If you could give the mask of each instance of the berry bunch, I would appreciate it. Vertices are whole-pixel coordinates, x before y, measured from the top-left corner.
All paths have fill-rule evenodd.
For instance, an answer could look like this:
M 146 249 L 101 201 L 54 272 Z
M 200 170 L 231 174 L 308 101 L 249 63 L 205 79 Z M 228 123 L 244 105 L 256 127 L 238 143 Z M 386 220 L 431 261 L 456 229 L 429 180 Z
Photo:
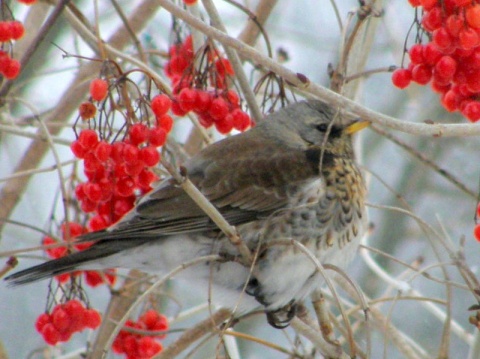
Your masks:
M 251 124 L 250 116 L 240 108 L 240 101 L 238 93 L 234 90 L 228 88 L 228 78 L 234 75 L 234 71 L 228 59 L 219 57 L 216 50 L 208 51 L 205 56 L 207 60 L 205 71 L 195 70 L 193 65 L 195 57 L 193 51 L 192 40 L 190 35 L 184 42 L 171 47 L 169 51 L 170 59 L 165 68 L 166 75 L 170 78 L 173 87 L 174 99 L 172 105 L 172 113 L 178 116 L 184 116 L 191 111 L 197 114 L 201 125 L 207 128 L 214 125 L 220 133 L 226 134 L 234 130 L 245 131 Z M 207 84 L 204 79 L 208 79 Z
M 65 342 L 69 340 L 74 333 L 83 331 L 85 329 L 96 329 L 101 323 L 101 317 L 99 312 L 94 309 L 88 309 L 79 301 L 74 299 L 61 304 L 56 305 L 50 313 L 47 312 L 40 315 L 35 324 L 36 329 L 43 337 L 46 343 L 51 345 L 55 345 L 59 342 Z
M 71 150 L 77 158 L 83 159 L 84 165 L 84 172 L 87 177 L 88 181 L 77 186 L 75 191 L 77 199 L 81 202 L 81 209 L 86 213 L 95 212 L 95 216 L 89 220 L 89 229 L 93 231 L 104 229 L 119 219 L 132 208 L 136 195 L 135 191 L 147 192 L 151 189 L 150 184 L 158 178 L 149 168 L 154 166 L 160 161 L 160 154 L 156 148 L 164 144 L 167 132 L 172 127 L 169 123 L 167 129 L 161 125 L 150 129 L 141 122 L 130 126 L 128 133 L 128 138 L 122 141 L 117 141 L 111 144 L 103 140 L 99 140 L 97 132 L 93 130 L 87 129 L 81 131 L 77 140 L 71 144 Z
M 112 346 L 113 351 L 118 354 L 126 354 L 127 359 L 147 359 L 152 357 L 162 350 L 162 345 L 154 338 L 164 338 L 164 334 L 159 334 L 150 336 L 146 336 L 122 330 L 115 339 Z M 124 325 L 134 329 L 152 331 L 164 331 L 168 330 L 168 322 L 166 317 L 151 309 L 144 313 L 136 322 L 129 320 Z
M 24 34 L 25 30 L 23 24 L 17 21 L 0 21 L 0 42 L 7 42 L 20 39 Z M 13 79 L 17 77 L 20 73 L 21 65 L 19 61 L 11 58 L 7 52 L 0 50 L 0 74 L 9 79 Z
M 450 112 L 459 111 L 468 119 L 473 122 L 480 120 L 480 102 L 477 98 L 480 94 L 480 4 L 470 0 L 408 0 L 413 7 L 423 7 L 423 16 L 421 22 L 422 31 L 425 31 L 430 41 L 426 44 L 415 44 L 409 50 L 410 63 L 408 68 L 397 69 L 392 76 L 392 81 L 395 86 L 402 89 L 408 86 L 412 80 L 417 83 L 423 85 L 430 83 L 433 90 L 440 94 L 443 107 Z
M 67 255 L 69 251 L 68 244 L 71 240 L 87 232 L 87 229 L 75 222 L 69 222 L 68 225 L 64 222 L 61 227 L 62 238 L 65 243 L 65 246 L 45 249 L 48 256 L 55 259 Z M 104 274 L 94 271 L 78 271 L 71 273 L 65 273 L 56 276 L 57 281 L 62 284 L 67 282 L 72 276 L 78 276 L 83 272 L 86 282 L 90 287 L 95 287 L 101 284 L 105 283 L 105 279 L 111 286 L 115 283 L 116 279 L 115 270 L 107 270 Z M 91 243 L 86 242 L 82 243 L 77 243 L 72 246 L 79 251 L 84 250 L 91 246 Z M 42 241 L 42 244 L 46 246 L 58 243 L 53 237 L 45 236 Z M 67 227 L 70 233 L 67 236 Z

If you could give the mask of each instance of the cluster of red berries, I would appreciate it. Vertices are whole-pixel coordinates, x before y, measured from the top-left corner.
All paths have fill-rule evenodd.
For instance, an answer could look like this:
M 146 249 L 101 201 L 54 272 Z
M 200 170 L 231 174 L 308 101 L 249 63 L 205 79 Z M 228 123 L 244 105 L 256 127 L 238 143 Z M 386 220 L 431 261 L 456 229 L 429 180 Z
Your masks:
M 76 272 L 60 274 L 55 277 L 59 283 L 66 283 L 73 276 L 77 276 L 83 273 L 88 286 L 95 287 L 104 283 L 107 282 L 112 286 L 116 281 L 115 270 L 111 269 L 104 272 L 103 274 L 96 271 L 76 271 Z M 63 223 L 61 227 L 62 239 L 66 244 L 76 237 L 87 232 L 87 229 L 75 222 L 69 222 L 69 224 Z M 62 246 L 53 248 L 49 248 L 45 250 L 48 256 L 55 259 L 66 256 L 69 252 L 68 245 Z M 73 244 L 73 246 L 76 250 L 81 251 L 90 247 L 93 243 L 86 242 Z M 42 244 L 46 246 L 58 243 L 53 237 L 45 236 L 42 241 Z M 67 227 L 69 231 L 69 235 L 67 235 Z
M 122 329 L 112 344 L 113 351 L 118 354 L 126 354 L 126 359 L 148 359 L 159 353 L 163 348 L 161 344 L 154 338 L 163 338 L 166 334 L 157 334 L 149 336 L 130 332 Z M 125 326 L 131 328 L 146 331 L 164 332 L 169 329 L 167 318 L 156 311 L 152 309 L 144 313 L 136 322 L 129 320 L 125 323 Z
M 23 24 L 17 21 L 0 21 L 0 42 L 7 42 L 13 40 L 17 40 L 21 38 L 24 34 L 25 30 Z M 9 79 L 13 79 L 17 77 L 20 73 L 21 65 L 19 61 L 11 58 L 9 54 L 4 51 L 0 51 L 0 74 Z
M 164 145 L 168 134 L 172 130 L 173 120 L 167 113 L 171 105 L 171 101 L 166 95 L 159 95 L 154 98 L 151 105 L 152 111 L 156 116 L 156 122 L 154 126 L 150 127 L 143 123 L 136 123 L 129 126 L 125 139 L 111 143 L 104 140 L 100 140 L 97 131 L 90 129 L 85 129 L 80 132 L 78 139 L 72 142 L 71 149 L 75 156 L 84 161 L 84 172 L 89 181 L 77 185 L 75 192 L 77 198 L 81 204 L 81 209 L 86 213 L 95 212 L 95 216 L 89 220 L 89 230 L 94 231 L 104 229 L 119 219 L 132 208 L 137 194 L 148 192 L 151 188 L 151 183 L 158 178 L 149 168 L 157 165 L 160 160 L 160 154 L 157 148 Z M 91 98 L 96 101 L 101 101 L 107 96 L 108 84 L 105 80 L 96 79 L 91 82 L 90 93 Z M 93 103 L 87 102 L 80 106 L 80 115 L 84 120 L 94 116 L 84 114 L 92 112 L 87 108 Z
M 196 113 L 202 126 L 207 128 L 214 125 L 220 133 L 226 134 L 235 129 L 244 132 L 251 124 L 251 118 L 240 107 L 240 100 L 236 91 L 228 88 L 228 77 L 234 75 L 234 71 L 228 59 L 218 57 L 216 53 L 208 55 L 209 82 L 213 89 L 207 90 L 193 87 L 195 70 L 193 66 L 194 56 L 191 35 L 184 42 L 173 46 L 169 49 L 170 60 L 165 67 L 166 74 L 172 81 L 174 97 L 172 105 L 172 113 L 178 116 L 183 116 L 192 111 Z
M 85 329 L 96 329 L 101 323 L 101 316 L 99 312 L 94 309 L 88 309 L 79 301 L 74 299 L 61 304 L 56 305 L 50 313 L 44 313 L 39 316 L 35 324 L 36 329 L 43 337 L 46 343 L 50 345 L 55 345 L 59 342 L 65 342 L 69 340 L 74 333 L 83 331 Z
M 431 40 L 428 44 L 415 44 L 409 50 L 410 63 L 408 68 L 398 69 L 392 74 L 392 80 L 395 86 L 402 89 L 408 86 L 412 80 L 418 84 L 425 85 L 431 82 L 432 89 L 440 94 L 443 107 L 450 112 L 459 111 L 468 119 L 473 122 L 480 120 L 480 102 L 477 98 L 480 94 L 480 5 L 471 0 L 408 0 L 413 7 L 423 7 L 423 16 L 420 24 Z

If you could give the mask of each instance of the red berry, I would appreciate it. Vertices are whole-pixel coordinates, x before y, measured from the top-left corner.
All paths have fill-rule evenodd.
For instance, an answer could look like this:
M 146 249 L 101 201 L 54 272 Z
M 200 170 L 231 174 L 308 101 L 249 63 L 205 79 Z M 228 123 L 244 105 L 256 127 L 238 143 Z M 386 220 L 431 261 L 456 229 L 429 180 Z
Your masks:
M 159 117 L 167 113 L 170 109 L 172 105 L 172 101 L 171 100 L 167 95 L 163 94 L 154 97 L 151 102 L 151 109 L 155 116 Z
M 474 28 L 480 28 L 480 5 L 478 4 L 468 8 L 465 13 L 465 17 L 468 24 L 470 26 Z
M 479 224 L 474 227 L 474 236 L 476 240 L 480 242 L 480 224 Z
M 139 158 L 137 162 L 135 163 L 127 163 L 125 166 L 125 170 L 126 174 L 132 177 L 134 177 L 138 176 L 145 166 L 145 164 L 140 156 L 140 151 L 139 154 Z
M 90 94 L 93 100 L 97 101 L 101 101 L 105 99 L 107 95 L 108 89 L 108 84 L 105 80 L 97 78 L 97 79 L 92 80 L 90 84 Z
M 459 41 L 461 48 L 466 49 L 471 49 L 477 46 L 478 45 L 480 40 L 478 35 L 476 31 L 471 28 L 465 28 L 460 31 L 459 36 Z
M 212 100 L 213 96 L 209 93 L 205 91 L 198 91 L 197 94 L 195 103 L 193 109 L 195 111 L 198 113 L 202 113 L 208 111 L 210 107 Z
M 68 222 L 68 228 L 67 230 L 67 226 L 66 222 L 61 224 L 62 237 L 63 239 L 67 239 L 67 233 L 69 238 L 71 239 L 79 236 L 85 232 L 83 226 L 78 223 L 74 222 Z M 85 191 L 85 186 L 84 189 Z
M 400 68 L 395 70 L 392 74 L 392 82 L 394 86 L 400 89 L 402 89 L 406 88 L 410 84 L 412 77 L 411 73 L 408 69 L 404 69 Z
M 86 321 L 85 319 L 86 325 L 86 326 L 91 329 L 95 329 L 99 327 L 101 323 L 101 316 L 99 312 L 94 309 L 90 308 L 85 311 Z
M 117 200 L 116 200 L 114 204 L 114 214 L 120 218 L 121 217 L 133 208 L 133 201 L 128 198 L 122 198 Z
M 90 180 L 94 180 L 97 176 L 97 171 L 101 171 L 103 169 L 103 165 L 102 164 L 97 158 L 93 152 L 87 152 L 84 157 L 84 165 L 85 173 L 89 179 Z
M 472 122 L 477 122 L 480 118 L 480 102 L 474 101 L 470 101 L 462 110 L 462 114 L 469 120 Z
M 2 72 L 6 79 L 12 79 L 16 78 L 19 74 L 21 69 L 21 65 L 19 61 L 14 59 L 10 59 L 7 66 L 5 68 L 4 67 Z
M 84 121 L 92 118 L 96 115 L 97 109 L 97 108 L 93 103 L 89 102 L 83 102 L 79 107 L 79 115 Z
M 38 0 L 17 0 L 17 1 L 26 5 L 30 5 L 35 3 Z
M 228 105 L 224 99 L 220 97 L 216 97 L 212 102 L 209 111 L 210 116 L 216 121 L 219 121 L 225 118 L 229 111 Z
M 177 99 L 179 105 L 181 109 L 187 113 L 193 109 L 196 103 L 197 91 L 193 89 L 189 88 L 183 88 L 178 95 Z
M 251 119 L 250 121 L 250 116 L 240 109 L 236 109 L 231 112 L 231 113 L 233 120 L 233 127 L 237 130 L 241 131 L 245 131 L 250 125 Z
M 104 141 L 100 141 L 102 142 L 99 142 L 95 149 L 95 155 L 98 160 L 103 163 L 109 159 L 112 152 L 112 145 Z
M 80 141 L 76 140 L 71 143 L 70 148 L 75 157 L 76 157 L 80 159 L 84 158 L 85 155 L 87 151 Z
M 412 71 L 412 80 L 418 83 L 419 84 L 423 85 L 427 84 L 430 80 L 432 76 L 432 70 L 429 66 L 425 65 L 415 65 Z
M 161 344 L 156 341 L 151 337 L 149 336 L 144 336 L 138 340 L 137 348 L 139 356 L 143 358 L 151 358 L 162 350 L 162 348 Z
M 441 76 L 445 78 L 452 79 L 456 71 L 457 66 L 457 62 L 450 56 L 443 56 L 437 63 L 435 66 L 435 71 Z
M 459 101 L 459 95 L 454 92 L 454 91 L 450 90 L 445 93 L 442 97 L 441 102 L 444 107 L 447 111 L 452 112 L 458 109 Z
M 5 21 L 0 21 L 0 42 L 5 42 L 10 40 L 12 36 L 11 35 L 9 23 Z
M 433 43 L 429 43 L 424 46 L 423 47 L 423 56 L 425 60 L 425 63 L 429 65 L 435 65 L 439 58 L 441 58 L 443 55 L 437 48 Z
M 42 313 L 37 319 L 35 323 L 35 327 L 37 331 L 41 333 L 44 326 L 47 324 L 51 323 L 51 318 L 50 314 L 46 313 Z
M 197 0 L 183 0 L 184 4 L 188 6 L 191 6 L 197 3 Z
M 62 307 L 69 316 L 71 321 L 70 330 L 72 332 L 82 331 L 85 327 L 85 323 L 84 318 L 86 309 L 80 301 L 74 299 L 67 302 Z
M 80 132 L 80 134 L 78 140 L 84 147 L 87 150 L 93 150 L 99 142 L 98 136 L 96 131 L 94 130 L 89 129 L 85 129 Z
M 447 49 L 451 47 L 453 42 L 452 38 L 448 32 L 444 27 L 441 27 L 433 32 L 432 37 L 432 41 L 439 49 L 443 50 Z
M 148 140 L 150 145 L 157 147 L 162 146 L 164 145 L 166 141 L 167 135 L 166 131 L 163 128 L 159 127 L 154 127 L 149 130 L 149 136 Z
M 472 94 L 475 93 L 480 92 L 480 71 L 476 70 L 478 71 L 474 71 L 470 72 L 466 78 L 466 82 L 467 88 Z
M 104 229 L 108 227 L 108 224 L 103 217 L 104 216 L 98 215 L 96 215 L 89 220 L 88 226 L 91 231 L 98 231 Z
M 178 101 L 174 101 L 173 100 L 171 109 L 173 114 L 179 117 L 185 116 L 187 112 L 182 109 Z M 164 115 L 160 117 L 167 116 L 169 115 Z
M 427 31 L 432 32 L 442 26 L 443 20 L 442 10 L 438 7 L 435 7 L 429 11 L 425 12 L 425 13 L 421 21 L 423 26 Z
M 149 131 L 148 127 L 144 124 L 140 123 L 136 123 L 131 126 L 129 130 L 129 137 L 132 144 L 136 146 L 137 145 L 142 143 L 146 141 L 148 137 Z
M 169 63 L 169 68 L 172 73 L 182 75 L 185 70 L 186 70 L 190 63 L 188 59 L 182 56 L 172 56 Z
M 199 122 L 203 127 L 208 128 L 212 126 L 214 122 L 213 118 L 211 117 L 209 113 L 203 113 L 199 114 Z
M 132 178 L 128 177 L 124 177 L 124 178 L 118 180 L 115 187 L 115 191 L 119 196 L 124 197 L 128 197 L 134 194 L 135 187 L 135 182 Z
M 173 120 L 171 116 L 167 115 L 163 115 L 163 116 L 157 118 L 157 126 L 161 128 L 167 133 L 169 133 L 171 130 L 173 126 Z
M 408 1 L 412 7 L 416 7 L 421 6 L 421 4 L 420 0 L 408 0 Z
M 453 14 L 448 17 L 446 21 L 446 25 L 445 25 L 447 30 L 452 37 L 457 37 L 464 26 L 464 19 L 462 15 L 463 14 Z
M 139 155 L 140 151 L 136 146 L 128 144 L 126 144 L 124 148 L 123 154 L 123 158 L 126 163 L 131 164 L 137 163 L 139 159 Z
M 84 190 L 86 195 L 89 200 L 96 203 L 99 202 L 102 196 L 102 192 L 100 187 L 98 184 L 94 183 L 87 183 L 85 186 Z
M 90 199 L 86 198 L 82 201 L 81 202 L 80 207 L 83 212 L 88 213 L 95 211 L 97 207 L 97 203 L 94 202 L 89 200 Z
M 71 278 L 71 274 L 69 273 L 66 273 L 62 274 L 55 276 L 55 279 L 59 282 L 57 283 L 63 284 L 67 283 L 70 279 Z
M 438 0 L 420 0 L 420 3 L 423 8 L 428 11 L 429 10 L 436 6 L 438 2 Z
M 8 23 L 10 30 L 11 37 L 13 40 L 17 40 L 21 38 L 24 34 L 25 30 L 23 25 L 21 22 L 17 21 L 12 21 Z
M 123 344 L 124 351 L 127 355 L 129 359 L 137 357 L 138 352 L 138 348 L 137 339 L 134 335 L 130 334 L 128 334 L 128 335 L 124 337 Z
M 163 315 L 162 316 L 160 313 L 159 318 L 155 324 L 150 328 L 149 329 L 153 331 L 162 331 L 164 332 L 168 330 L 169 328 L 168 322 L 167 318 Z M 166 334 L 160 334 L 162 335 L 157 335 L 157 337 L 161 338 L 165 337 Z
M 56 345 L 60 340 L 60 334 L 58 330 L 56 329 L 52 323 L 47 323 L 42 329 L 42 333 L 41 333 L 46 343 L 50 345 Z
M 146 325 L 147 329 L 151 330 L 160 319 L 160 315 L 156 310 L 152 309 L 151 309 L 147 311 L 138 319 Z
M 84 274 L 85 280 L 87 284 L 88 285 L 92 287 L 96 287 L 102 284 L 103 284 L 103 280 L 101 276 L 98 272 L 94 271 L 85 271 Z
M 233 117 L 231 114 L 227 114 L 223 119 L 216 121 L 215 122 L 215 126 L 218 132 L 223 133 L 221 134 L 226 134 L 232 131 L 233 127 Z
M 423 45 L 421 44 L 415 44 L 410 48 L 408 52 L 410 59 L 413 64 L 422 64 L 425 60 L 424 61 L 423 49 Z
M 471 0 L 452 0 L 457 7 L 465 7 L 471 3 L 473 1 Z
M 112 151 L 111 156 L 114 161 L 118 164 L 124 162 L 124 156 L 123 158 L 124 151 L 126 144 L 123 142 L 114 142 L 112 145 Z
M 61 333 L 66 332 L 69 328 L 71 324 L 71 319 L 69 315 L 62 307 L 63 306 L 58 306 L 54 308 L 54 309 L 51 316 L 54 327 Z
M 234 75 L 234 71 L 232 66 L 229 60 L 224 58 L 223 58 L 216 60 L 215 65 L 217 72 L 220 76 L 225 77 L 226 75 L 230 75 L 232 76 Z
M 226 97 L 228 101 L 233 107 L 234 108 L 238 108 L 240 104 L 240 99 L 237 92 L 234 90 L 228 90 L 226 94 Z
M 138 176 L 138 183 L 142 189 L 144 189 L 149 190 L 150 188 L 151 183 L 158 179 L 158 178 L 154 173 L 147 169 L 143 169 L 139 175 Z
M 154 146 L 148 146 L 143 148 L 142 148 L 140 152 L 140 159 L 144 162 L 146 166 L 151 167 L 157 165 L 160 159 L 160 154 Z

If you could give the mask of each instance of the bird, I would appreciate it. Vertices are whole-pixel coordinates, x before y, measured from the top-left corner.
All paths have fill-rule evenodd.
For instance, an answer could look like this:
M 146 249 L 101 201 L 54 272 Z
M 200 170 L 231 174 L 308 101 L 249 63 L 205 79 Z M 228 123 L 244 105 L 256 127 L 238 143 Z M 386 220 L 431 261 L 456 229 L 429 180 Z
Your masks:
M 5 279 L 9 284 L 15 286 L 78 270 L 97 270 L 111 268 L 134 268 L 148 272 L 165 273 L 191 260 L 212 254 L 220 256 L 220 261 L 207 261 L 185 269 L 180 277 L 208 294 L 213 302 L 222 307 L 234 308 L 241 313 L 261 308 L 265 311 L 268 323 L 277 328 L 287 327 L 294 316 L 297 305 L 324 282 L 315 265 L 304 253 L 289 243 L 293 240 L 299 242 L 322 263 L 345 268 L 354 257 L 361 238 L 367 231 L 366 188 L 362 173 L 355 160 L 352 135 L 367 126 L 369 122 L 347 116 L 339 108 L 317 100 L 304 100 L 289 105 L 268 115 L 259 123 L 248 131 L 228 137 L 206 147 L 183 165 L 183 171 L 188 178 L 236 230 L 241 240 L 254 255 L 254 261 L 250 266 L 241 261 L 238 249 L 210 218 L 172 178 L 167 178 L 137 202 L 135 207 L 121 220 L 107 229 L 82 235 L 77 240 L 94 244 L 87 249 L 16 272 Z

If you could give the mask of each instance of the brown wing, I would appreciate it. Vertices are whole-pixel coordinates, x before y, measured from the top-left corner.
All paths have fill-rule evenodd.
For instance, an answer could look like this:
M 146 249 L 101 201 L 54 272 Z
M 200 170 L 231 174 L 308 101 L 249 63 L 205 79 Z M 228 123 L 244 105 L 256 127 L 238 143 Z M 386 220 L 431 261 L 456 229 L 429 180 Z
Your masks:
M 230 224 L 237 225 L 267 216 L 274 212 L 287 206 L 289 201 L 288 196 L 294 194 L 303 184 L 318 177 L 318 162 L 313 161 L 306 148 L 286 146 L 264 136 L 256 136 L 256 128 L 240 136 L 234 136 L 210 146 L 195 157 L 186 165 L 188 177 L 215 206 Z M 167 180 L 140 201 L 135 210 L 108 232 L 108 237 L 137 238 L 156 237 L 165 235 L 212 230 L 218 228 L 210 219 L 180 187 L 175 186 L 171 180 Z M 103 234 L 87 236 L 89 240 L 107 238 L 107 233 Z

